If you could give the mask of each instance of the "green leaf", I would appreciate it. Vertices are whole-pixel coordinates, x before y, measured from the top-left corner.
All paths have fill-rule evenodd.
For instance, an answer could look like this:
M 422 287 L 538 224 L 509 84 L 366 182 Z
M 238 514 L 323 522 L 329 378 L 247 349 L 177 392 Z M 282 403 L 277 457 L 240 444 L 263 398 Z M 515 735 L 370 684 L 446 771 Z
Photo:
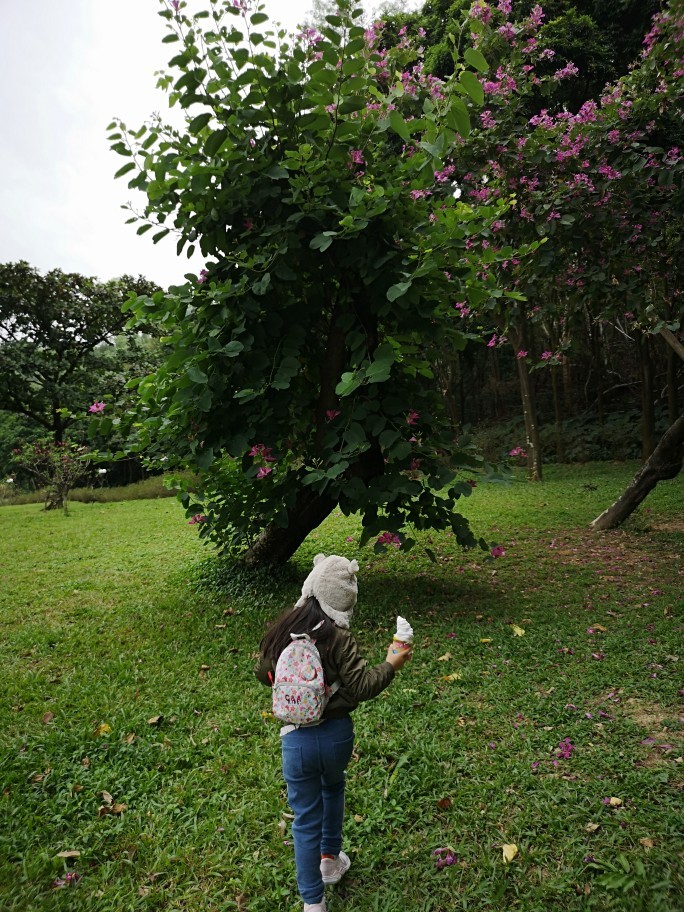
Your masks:
M 223 348 L 223 353 L 228 357 L 235 357 L 241 353 L 244 349 L 244 344 L 236 340 L 234 340 L 229 343 Z
M 367 102 L 366 98 L 359 96 L 349 96 L 342 101 L 337 110 L 339 114 L 344 115 L 365 109 Z
M 274 164 L 269 169 L 264 172 L 266 176 L 272 179 L 277 180 L 289 177 L 289 173 L 287 169 L 280 165 Z
M 388 301 L 392 302 L 403 296 L 408 291 L 412 284 L 412 279 L 407 281 L 398 283 L 390 287 L 387 292 L 386 296 Z
M 255 26 L 263 23 L 269 21 L 269 16 L 263 13 L 257 12 L 250 17 L 250 23 Z
M 474 102 L 481 106 L 484 101 L 484 91 L 482 86 L 476 75 L 472 71 L 464 70 L 459 77 L 459 81 L 465 90 Z
M 485 73 L 489 70 L 489 66 L 483 54 L 478 49 L 471 47 L 466 49 L 464 55 L 465 61 L 471 66 L 481 72 Z
M 410 135 L 409 130 L 401 114 L 395 109 L 390 112 L 389 118 L 390 126 L 400 137 L 406 141 L 410 141 Z
M 333 238 L 336 234 L 336 232 L 327 231 L 320 233 L 313 238 L 309 245 L 311 249 L 318 250 L 323 252 L 329 248 L 332 243 Z
M 228 130 L 224 128 L 211 134 L 204 145 L 204 150 L 207 156 L 214 156 L 219 150 L 228 137 Z
M 187 375 L 192 382 L 199 384 L 206 384 L 208 381 L 208 376 L 199 368 L 197 364 L 192 364 L 188 370 Z
M 363 380 L 363 375 L 358 372 L 343 372 L 340 382 L 336 386 L 335 391 L 336 395 L 343 397 L 348 395 L 360 386 Z
M 188 128 L 189 132 L 195 135 L 201 131 L 208 123 L 212 116 L 212 112 L 206 112 L 197 116 L 189 123 Z
M 129 162 L 123 166 L 115 173 L 114 178 L 116 179 L 124 175 L 132 170 L 136 167 L 135 162 Z

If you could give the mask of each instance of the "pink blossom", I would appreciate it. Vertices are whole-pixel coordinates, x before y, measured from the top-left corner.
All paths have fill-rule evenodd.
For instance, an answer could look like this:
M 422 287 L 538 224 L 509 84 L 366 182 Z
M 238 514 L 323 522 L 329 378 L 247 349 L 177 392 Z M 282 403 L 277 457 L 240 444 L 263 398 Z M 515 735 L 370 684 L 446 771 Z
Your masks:
M 516 446 L 509 452 L 508 456 L 514 457 L 527 458 L 527 452 L 520 446 Z
M 390 532 L 383 532 L 377 539 L 377 543 L 385 545 L 392 545 L 396 547 L 396 548 L 400 548 L 402 543 L 400 537 L 394 533 Z
M 202 284 L 207 281 L 208 276 L 208 272 L 206 268 L 205 268 L 200 271 L 200 273 L 198 279 L 198 284 Z
M 516 357 L 520 360 L 526 358 L 528 355 L 528 351 L 524 350 L 520 350 L 516 353 Z
M 568 78 L 571 78 L 578 75 L 579 71 L 575 64 L 569 61 L 566 66 L 556 71 L 553 75 L 553 79 L 556 81 L 561 81 Z
M 96 400 L 89 408 L 87 412 L 97 414 L 103 412 L 106 406 L 104 401 L 97 402 Z
M 179 11 L 180 1 L 181 0 L 171 0 L 171 7 L 177 12 Z
M 541 353 L 541 360 L 545 361 L 550 359 L 553 357 L 553 353 L 548 350 L 546 350 Z
M 272 473 L 273 469 L 269 464 L 265 466 L 260 466 L 257 473 L 256 478 L 258 479 L 262 479 L 266 477 Z
M 422 463 L 422 460 L 417 458 L 413 458 L 410 463 L 409 468 L 413 471 L 417 471 L 420 467 Z
M 491 549 L 490 553 L 493 558 L 497 558 L 504 557 L 506 553 L 503 546 L 495 546 Z
M 205 523 L 207 521 L 207 517 L 202 514 L 198 513 L 194 515 L 188 520 L 188 524 L 192 525 Z
M 243 224 L 245 230 L 247 231 L 251 231 L 254 227 L 254 223 L 252 219 L 250 218 L 245 218 Z
M 349 154 L 350 155 L 350 159 L 353 164 L 360 164 L 360 165 L 364 164 L 364 159 L 362 151 L 357 149 L 358 150 L 351 150 Z
M 542 25 L 545 15 L 541 6 L 537 4 L 533 8 L 530 15 L 530 22 L 532 26 L 538 28 Z
M 490 129 L 496 127 L 497 122 L 492 115 L 492 113 L 490 110 L 486 110 L 480 114 L 481 123 L 484 129 Z
M 271 456 L 272 451 L 272 447 L 267 447 L 263 444 L 259 444 L 252 446 L 248 453 L 249 456 L 256 457 L 260 457 L 267 462 L 276 462 L 275 457 Z
M 338 409 L 329 409 L 325 411 L 326 421 L 331 421 L 341 414 L 341 411 Z
M 488 343 L 487 342 L 487 347 L 492 348 L 496 346 L 497 342 L 497 336 L 495 333 L 490 339 Z
M 416 425 L 420 418 L 420 414 L 414 410 L 410 410 L 407 415 L 406 419 L 407 425 Z

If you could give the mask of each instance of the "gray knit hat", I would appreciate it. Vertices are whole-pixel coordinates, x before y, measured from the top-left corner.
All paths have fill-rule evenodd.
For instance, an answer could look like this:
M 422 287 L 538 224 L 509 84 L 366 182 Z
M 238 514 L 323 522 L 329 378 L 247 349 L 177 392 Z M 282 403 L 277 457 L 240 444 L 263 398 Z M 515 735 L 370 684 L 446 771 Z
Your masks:
M 301 607 L 310 596 L 315 597 L 324 613 L 334 621 L 337 626 L 347 629 L 357 601 L 358 589 L 356 575 L 359 569 L 358 561 L 334 555 L 326 557 L 323 553 L 314 557 L 314 567 L 304 582 L 301 597 L 294 607 Z

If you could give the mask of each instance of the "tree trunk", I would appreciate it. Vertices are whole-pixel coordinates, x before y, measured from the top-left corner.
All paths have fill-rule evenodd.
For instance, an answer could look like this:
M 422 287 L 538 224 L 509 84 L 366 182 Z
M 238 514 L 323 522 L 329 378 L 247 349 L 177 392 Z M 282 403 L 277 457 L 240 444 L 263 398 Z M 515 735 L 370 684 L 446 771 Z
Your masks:
M 654 451 L 656 445 L 655 436 L 654 387 L 654 371 L 649 337 L 639 337 L 638 346 L 641 377 L 642 423 L 642 461 L 646 462 Z
M 244 560 L 248 566 L 257 567 L 284 564 L 291 558 L 310 533 L 322 523 L 338 503 L 334 499 L 310 490 L 303 489 L 298 496 L 294 507 L 288 510 L 288 526 L 284 528 L 274 523 L 266 527 L 245 555 Z
M 556 367 L 550 366 L 552 390 L 554 407 L 556 447 L 556 456 L 559 463 L 563 463 L 565 459 L 564 441 L 558 379 Z
M 629 486 L 615 503 L 589 524 L 591 528 L 601 531 L 614 528 L 627 519 L 659 481 L 674 478 L 681 471 L 684 460 L 684 415 L 680 415 L 676 421 L 668 428 L 650 457 Z
M 677 419 L 679 412 L 678 377 L 679 365 L 680 363 L 673 348 L 667 347 L 667 392 L 669 424 L 673 424 Z
M 526 434 L 526 442 L 528 465 L 528 476 L 531 481 L 542 481 L 542 458 L 533 382 L 525 358 L 516 358 Z M 519 331 L 508 332 L 516 353 L 522 349 L 527 350 L 527 342 L 524 323 Z

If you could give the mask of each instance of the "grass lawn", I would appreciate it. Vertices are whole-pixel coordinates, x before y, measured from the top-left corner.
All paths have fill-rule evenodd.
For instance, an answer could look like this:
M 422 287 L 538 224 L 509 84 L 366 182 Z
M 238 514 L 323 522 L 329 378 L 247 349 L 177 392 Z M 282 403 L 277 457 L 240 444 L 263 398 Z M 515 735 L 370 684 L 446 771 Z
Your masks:
M 294 601 L 316 551 L 343 552 L 361 563 L 355 631 L 369 661 L 381 661 L 398 612 L 408 617 L 416 630 L 415 657 L 384 694 L 356 711 L 357 750 L 348 772 L 346 848 L 353 862 L 347 878 L 328 891 L 330 912 L 446 912 L 450 910 L 669 910 L 684 909 L 684 711 L 682 707 L 684 604 L 684 479 L 661 484 L 624 531 L 590 534 L 586 524 L 613 500 L 637 468 L 633 464 L 549 468 L 545 484 L 480 485 L 463 506 L 476 531 L 507 551 L 499 560 L 459 551 L 448 535 L 431 536 L 437 563 L 429 562 L 423 549 L 380 556 L 357 548 L 359 521 L 335 515 L 310 537 L 288 569 L 253 577 L 223 568 L 200 544 L 177 504 L 168 500 L 73 505 L 69 518 L 31 505 L 0 508 L 0 908 L 5 912 L 140 912 L 154 910 L 193 912 L 292 912 L 301 908 L 294 881 L 289 812 L 280 775 L 278 726 L 269 716 L 269 694 L 252 677 L 253 658 L 266 620 Z M 435 849 L 452 849 L 454 863 L 437 868 Z M 502 846 L 516 845 L 517 856 L 505 865 Z

